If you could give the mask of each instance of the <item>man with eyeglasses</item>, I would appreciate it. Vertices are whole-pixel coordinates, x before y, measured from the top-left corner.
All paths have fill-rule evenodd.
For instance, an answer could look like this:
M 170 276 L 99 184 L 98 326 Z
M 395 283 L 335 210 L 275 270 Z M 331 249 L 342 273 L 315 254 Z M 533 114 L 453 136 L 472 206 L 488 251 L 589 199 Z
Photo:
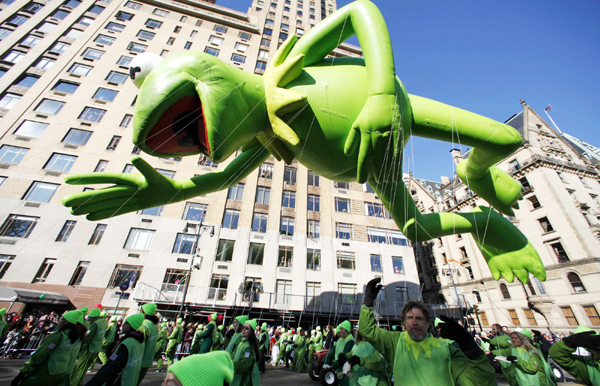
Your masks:
M 440 334 L 444 339 L 435 338 L 431 333 L 432 322 L 428 309 L 422 301 L 410 301 L 404 306 L 401 316 L 404 331 L 390 331 L 374 326 L 373 305 L 381 287 L 381 277 L 370 281 L 366 287 L 359 322 L 359 333 L 380 352 L 392 367 L 395 384 L 427 386 L 474 385 L 497 385 L 494 370 L 469 333 L 453 320 L 444 316 L 440 316 Z M 453 340 L 457 347 L 448 339 Z

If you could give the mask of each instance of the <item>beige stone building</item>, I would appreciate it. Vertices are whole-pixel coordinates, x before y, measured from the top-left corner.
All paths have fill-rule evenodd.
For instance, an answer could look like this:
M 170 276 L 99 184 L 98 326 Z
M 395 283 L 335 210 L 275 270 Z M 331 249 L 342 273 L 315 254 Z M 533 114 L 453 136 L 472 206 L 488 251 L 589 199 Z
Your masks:
M 524 188 L 524 198 L 511 220 L 527 237 L 539 253 L 547 272 L 547 279 L 544 283 L 533 278 L 525 285 L 519 282 L 494 281 L 472 235 L 449 236 L 414 246 L 421 282 L 424 286 L 423 298 L 430 303 L 446 303 L 468 309 L 476 305 L 479 310 L 479 319 L 484 329 L 489 329 L 494 322 L 513 328 L 517 327 L 571 331 L 580 323 L 600 330 L 600 257 L 596 255 L 600 247 L 600 176 L 595 159 L 586 156 L 550 126 L 523 101 L 523 110 L 505 122 L 521 132 L 524 146 L 497 165 L 520 181 Z M 407 183 L 421 210 L 428 212 L 454 211 L 466 212 L 480 205 L 489 206 L 458 180 L 451 181 L 447 178 L 439 183 L 408 177 Z M 464 156 L 456 149 L 452 154 L 457 162 Z
M 246 71 L 262 73 L 278 45 L 291 33 L 302 34 L 337 8 L 334 0 L 255 0 L 246 14 L 205 1 L 137 0 L 80 1 L 4 0 L 0 3 L 0 268 L 0 285 L 48 294 L 48 308 L 70 302 L 79 307 L 99 303 L 122 314 L 136 311 L 139 304 L 154 300 L 163 314 L 177 314 L 186 292 L 185 310 L 202 315 L 218 309 L 230 316 L 246 311 L 265 319 L 333 323 L 340 318 L 357 318 L 364 285 L 374 276 L 382 276 L 387 286 L 378 308 L 383 318 L 397 318 L 405 300 L 421 296 L 413 251 L 368 185 L 337 183 L 320 177 L 296 162 L 288 166 L 271 158 L 236 186 L 227 190 L 94 223 L 73 215 L 59 203 L 65 195 L 96 187 L 66 185 L 62 178 L 69 173 L 114 172 L 136 172 L 129 159 L 140 151 L 132 145 L 131 124 L 137 90 L 128 79 L 128 64 L 137 55 L 145 51 L 165 56 L 186 50 L 204 51 Z M 162 159 L 140 155 L 165 176 L 182 180 L 222 168 L 202 156 Z M 345 44 L 334 55 L 360 56 L 360 48 Z M 131 287 L 121 296 L 120 285 Z

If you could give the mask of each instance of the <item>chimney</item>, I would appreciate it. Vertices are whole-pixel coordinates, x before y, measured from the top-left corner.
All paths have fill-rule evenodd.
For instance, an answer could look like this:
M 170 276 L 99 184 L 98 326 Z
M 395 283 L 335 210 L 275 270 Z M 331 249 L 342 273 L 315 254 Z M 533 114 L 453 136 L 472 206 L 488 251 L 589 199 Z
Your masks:
M 441 181 L 444 186 L 449 185 L 451 181 L 449 177 L 445 176 L 441 176 Z
M 463 156 L 462 152 L 458 149 L 453 149 L 449 152 L 451 152 L 453 160 L 456 165 L 461 161 L 463 160 Z

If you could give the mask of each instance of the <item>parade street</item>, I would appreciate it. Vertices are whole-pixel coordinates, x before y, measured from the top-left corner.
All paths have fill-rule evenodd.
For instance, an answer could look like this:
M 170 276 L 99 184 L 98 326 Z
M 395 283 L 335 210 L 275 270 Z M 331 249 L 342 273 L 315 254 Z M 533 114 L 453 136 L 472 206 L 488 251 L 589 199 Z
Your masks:
M 293 372 L 280 366 L 279 368 L 275 369 L 268 365 L 266 373 L 261 375 L 261 386 L 280 386 L 283 382 L 287 386 L 298 386 L 302 385 L 311 386 L 320 386 L 320 383 L 312 381 L 306 373 L 301 373 Z M 16 376 L 19 369 L 25 361 L 24 359 L 14 359 L 10 360 L 7 359 L 0 361 L 0 386 L 10 385 L 11 380 Z M 156 373 L 154 366 L 148 373 L 141 384 L 144 386 L 157 386 L 161 385 L 166 373 Z M 96 365 L 93 372 L 88 372 L 85 379 L 86 383 L 93 376 L 100 366 Z M 581 384 L 568 377 L 566 383 L 559 383 L 564 386 Z M 502 376 L 498 376 L 498 384 L 501 385 L 509 385 Z

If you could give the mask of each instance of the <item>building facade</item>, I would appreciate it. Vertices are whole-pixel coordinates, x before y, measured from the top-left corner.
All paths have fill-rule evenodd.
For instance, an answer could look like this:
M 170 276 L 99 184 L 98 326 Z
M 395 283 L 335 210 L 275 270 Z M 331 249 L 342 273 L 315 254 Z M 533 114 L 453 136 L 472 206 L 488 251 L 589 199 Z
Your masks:
M 270 320 L 333 322 L 342 317 L 357 319 L 364 285 L 374 276 L 382 276 L 386 287 L 377 306 L 382 318 L 397 319 L 404 302 L 420 296 L 419 281 L 412 249 L 369 186 L 326 180 L 295 162 L 288 166 L 271 158 L 233 188 L 194 199 L 94 222 L 70 214 L 60 203 L 62 196 L 98 187 L 63 183 L 66 174 L 100 172 L 126 173 L 137 172 L 129 160 L 140 151 L 132 145 L 131 127 L 137 90 L 128 79 L 128 66 L 134 56 L 146 52 L 166 56 L 186 50 L 205 51 L 245 71 L 264 73 L 268 59 L 292 32 L 299 36 L 336 9 L 335 1 L 255 0 L 246 14 L 204 1 L 116 1 L 69 0 L 65 2 L 6 0 L 0 3 L 0 127 L 0 285 L 63 294 L 77 307 L 100 303 L 120 314 L 136 312 L 140 303 L 155 301 L 165 315 L 174 316 L 183 305 L 184 311 L 198 315 L 219 311 L 231 316 L 245 311 Z M 184 179 L 222 168 L 203 156 L 162 159 L 140 155 L 167 178 Z M 360 48 L 345 44 L 331 55 L 360 56 Z
M 600 175 L 594 159 L 559 134 L 523 101 L 523 110 L 505 122 L 519 131 L 523 138 L 523 145 L 518 151 L 496 165 L 517 179 L 523 186 L 523 199 L 511 220 L 525 235 L 537 250 L 547 271 L 547 279 L 544 283 L 530 276 L 530 283 L 524 284 L 517 279 L 511 284 L 505 280 L 495 281 L 473 237 L 485 237 L 470 234 L 444 237 L 414 246 L 425 301 L 433 303 L 447 303 L 467 309 L 477 306 L 479 312 L 477 324 L 489 329 L 494 322 L 510 327 L 543 328 L 566 332 L 574 330 L 580 324 L 600 330 L 600 259 L 596 252 L 600 246 Z M 467 212 L 480 205 L 489 206 L 458 180 L 451 181 L 447 179 L 439 183 L 408 177 L 408 185 L 421 210 L 432 213 L 446 211 Z M 461 151 L 453 150 L 453 156 L 458 163 L 463 157 Z M 470 316 L 476 322 L 474 313 Z

